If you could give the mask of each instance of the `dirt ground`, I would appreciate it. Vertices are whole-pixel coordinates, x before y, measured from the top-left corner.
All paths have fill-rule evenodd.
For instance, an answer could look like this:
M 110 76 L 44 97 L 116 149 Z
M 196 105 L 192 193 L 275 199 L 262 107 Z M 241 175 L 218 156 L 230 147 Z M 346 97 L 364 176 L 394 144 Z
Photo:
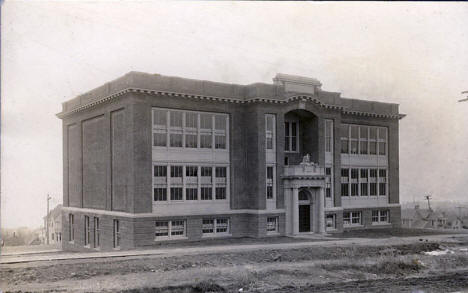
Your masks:
M 88 259 L 21 263 L 0 266 L 0 287 L 3 292 L 208 292 L 384 292 L 416 292 L 420 290 L 427 292 L 454 292 L 468 289 L 468 238 L 464 236 L 447 241 L 427 242 L 423 239 L 406 244 L 377 246 L 373 245 L 323 245 L 311 247 L 282 250 L 273 249 L 178 256 L 163 256 L 159 255 L 129 258 Z M 441 255 L 425 255 L 431 251 L 440 251 Z

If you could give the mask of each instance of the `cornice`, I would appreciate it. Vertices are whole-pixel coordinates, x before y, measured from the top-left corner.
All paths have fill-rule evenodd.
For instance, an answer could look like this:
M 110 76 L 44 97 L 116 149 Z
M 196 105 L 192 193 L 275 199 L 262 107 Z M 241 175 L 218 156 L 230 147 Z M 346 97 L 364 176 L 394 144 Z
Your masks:
M 296 101 L 308 101 L 327 109 L 335 110 L 339 110 L 343 113 L 352 115 L 373 117 L 399 119 L 403 118 L 406 115 L 400 114 L 382 114 L 366 112 L 353 111 L 347 110 L 343 106 L 324 103 L 314 96 L 308 95 L 294 95 L 281 100 L 279 99 L 260 97 L 256 97 L 244 99 L 212 96 L 183 93 L 136 88 L 127 88 L 117 92 L 96 100 L 84 105 L 75 108 L 68 111 L 58 113 L 56 116 L 61 119 L 65 118 L 73 114 L 90 108 L 103 103 L 108 102 L 127 93 L 143 93 L 157 95 L 169 96 L 194 99 L 203 100 L 207 100 L 240 104 L 259 103 L 265 103 L 284 104 Z

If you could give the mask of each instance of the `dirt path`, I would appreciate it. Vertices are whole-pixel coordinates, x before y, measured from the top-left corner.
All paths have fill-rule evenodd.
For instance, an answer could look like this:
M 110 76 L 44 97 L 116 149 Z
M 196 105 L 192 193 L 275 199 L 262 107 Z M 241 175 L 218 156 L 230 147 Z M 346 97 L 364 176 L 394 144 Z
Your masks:
M 277 246 L 245 245 L 241 246 L 200 248 L 196 252 L 178 251 L 184 248 L 173 249 L 170 253 L 118 257 L 73 259 L 5 264 L 0 265 L 0 288 L 5 292 L 196 292 L 236 292 L 241 288 L 246 292 L 336 292 L 340 290 L 351 293 L 356 288 L 369 291 L 398 292 L 418 288 L 425 284 L 436 291 L 444 276 L 453 280 L 447 288 L 453 291 L 468 288 L 467 280 L 463 277 L 468 269 L 468 238 L 464 236 L 449 237 L 433 238 L 429 241 L 417 239 L 380 239 L 372 241 L 368 239 L 357 241 L 348 238 L 344 242 L 310 243 L 303 247 L 297 243 L 283 244 Z M 422 252 L 449 249 L 450 253 L 437 256 L 426 255 Z M 388 291 L 394 283 L 398 291 Z

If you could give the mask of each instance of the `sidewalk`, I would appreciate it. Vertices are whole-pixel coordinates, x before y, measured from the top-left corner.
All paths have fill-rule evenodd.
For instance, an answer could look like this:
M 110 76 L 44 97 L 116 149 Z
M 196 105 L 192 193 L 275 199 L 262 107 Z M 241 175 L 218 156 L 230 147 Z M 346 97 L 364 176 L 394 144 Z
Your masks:
M 184 247 L 178 248 L 164 248 L 137 250 L 133 250 L 97 252 L 56 252 L 43 255 L 4 255 L 0 256 L 0 264 L 7 264 L 59 260 L 88 259 L 119 257 L 160 256 L 174 256 L 200 254 L 213 254 L 224 252 L 236 252 L 266 249 L 270 250 L 298 248 L 304 248 L 317 246 L 366 245 L 370 246 L 385 245 L 407 244 L 411 243 L 418 242 L 422 239 L 429 241 L 437 241 L 441 240 L 448 241 L 453 237 L 468 237 L 468 235 L 452 234 L 444 235 L 412 236 L 410 237 L 395 237 L 375 239 L 365 238 L 355 238 L 332 240 L 309 242 L 301 242 L 266 244 L 251 244 L 243 245 L 235 244 L 229 245 L 207 246 Z

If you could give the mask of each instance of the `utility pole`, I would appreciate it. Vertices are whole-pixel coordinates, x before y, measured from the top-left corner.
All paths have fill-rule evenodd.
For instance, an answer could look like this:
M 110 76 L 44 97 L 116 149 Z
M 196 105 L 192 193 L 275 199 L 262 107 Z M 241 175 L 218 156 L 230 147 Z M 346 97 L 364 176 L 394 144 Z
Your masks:
M 430 203 L 431 195 L 426 195 L 425 198 L 428 202 L 428 209 L 431 210 L 431 209 Z
M 50 194 L 47 194 L 47 206 L 46 223 L 46 243 L 48 246 L 49 242 L 49 200 L 52 198 L 48 195 Z

